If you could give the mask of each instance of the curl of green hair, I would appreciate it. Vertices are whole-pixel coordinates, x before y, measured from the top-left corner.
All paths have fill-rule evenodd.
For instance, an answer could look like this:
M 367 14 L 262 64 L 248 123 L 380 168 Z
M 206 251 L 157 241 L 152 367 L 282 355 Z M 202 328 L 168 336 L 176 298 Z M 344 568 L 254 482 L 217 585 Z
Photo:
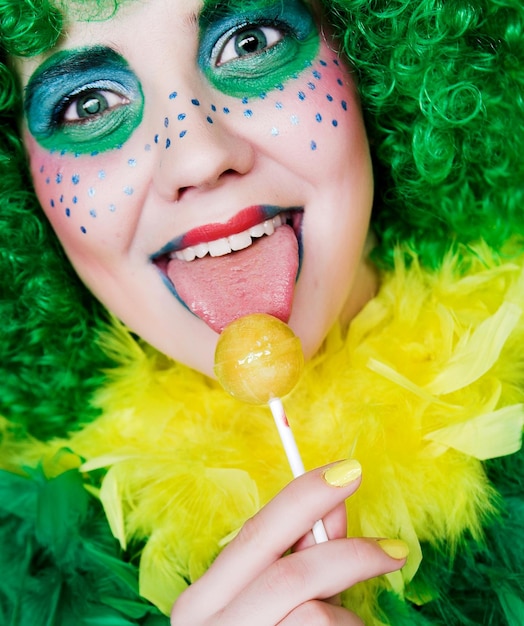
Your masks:
M 29 429 L 33 435 L 44 438 L 62 434 L 95 415 L 88 402 L 89 395 L 102 381 L 101 369 L 110 364 L 96 343 L 96 336 L 108 320 L 102 308 L 82 285 L 66 258 L 39 205 L 33 191 L 18 130 L 18 120 L 21 109 L 21 96 L 16 80 L 8 64 L 7 55 L 27 56 L 45 51 L 56 42 L 61 30 L 62 16 L 50 2 L 30 0 L 0 0 L 0 318 L 1 322 L 0 337 L 1 373 L 0 414 Z
M 524 232 L 524 161 L 522 157 L 524 141 L 524 4 L 519 0 L 334 0 L 324 3 L 344 49 L 357 74 L 375 164 L 376 192 L 374 226 L 379 238 L 377 257 L 388 263 L 396 243 L 407 243 L 427 265 L 437 267 L 446 249 L 453 243 L 468 244 L 482 238 L 495 248 L 500 248 L 509 237 Z

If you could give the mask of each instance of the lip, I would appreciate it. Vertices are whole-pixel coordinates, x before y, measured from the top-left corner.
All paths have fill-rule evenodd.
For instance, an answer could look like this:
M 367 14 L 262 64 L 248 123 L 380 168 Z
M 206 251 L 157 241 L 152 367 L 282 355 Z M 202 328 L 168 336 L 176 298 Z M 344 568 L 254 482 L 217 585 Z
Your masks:
M 281 207 L 274 205 L 254 205 L 242 210 L 225 223 L 212 223 L 197 227 L 171 240 L 151 256 L 151 260 L 156 263 L 162 258 L 170 254 L 188 247 L 213 241 L 240 233 L 282 213 L 289 212 L 302 212 L 304 208 L 299 206 L 287 207 Z

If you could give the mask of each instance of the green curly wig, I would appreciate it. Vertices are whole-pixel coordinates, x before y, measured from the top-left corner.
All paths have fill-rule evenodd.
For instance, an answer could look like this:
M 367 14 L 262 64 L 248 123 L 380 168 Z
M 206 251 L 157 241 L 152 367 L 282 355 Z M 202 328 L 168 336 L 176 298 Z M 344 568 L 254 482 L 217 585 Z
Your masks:
M 465 245 L 482 239 L 499 251 L 508 237 L 524 235 L 523 202 L 524 162 L 522 158 L 524 106 L 524 4 L 519 0 L 324 0 L 325 10 L 346 55 L 357 74 L 375 168 L 376 190 L 373 227 L 377 235 L 376 262 L 388 266 L 398 243 L 410 247 L 428 267 L 437 267 L 450 246 Z M 33 194 L 17 127 L 21 108 L 21 94 L 8 57 L 36 55 L 53 46 L 60 36 L 63 20 L 57 4 L 44 0 L 0 0 L 0 227 L 2 392 L 0 396 L 0 413 L 40 439 L 63 433 L 95 417 L 88 398 L 103 380 L 103 369 L 111 365 L 95 339 L 108 322 L 107 314 L 81 284 L 66 259 Z M 118 2 L 85 2 L 97 12 L 97 19 L 116 10 Z M 78 0 L 67 5 L 84 6 Z

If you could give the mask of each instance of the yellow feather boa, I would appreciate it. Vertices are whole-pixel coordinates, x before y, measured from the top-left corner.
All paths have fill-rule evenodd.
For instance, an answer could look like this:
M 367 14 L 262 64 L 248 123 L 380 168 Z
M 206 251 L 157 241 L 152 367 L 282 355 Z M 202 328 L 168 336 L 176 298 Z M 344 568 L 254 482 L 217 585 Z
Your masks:
M 358 585 L 344 598 L 370 624 L 381 624 L 374 603 L 378 592 L 386 586 L 418 603 L 429 600 L 433 591 L 412 580 L 421 560 L 420 542 L 431 542 L 451 554 L 466 531 L 480 539 L 485 518 L 494 512 L 494 493 L 484 474 L 481 460 L 513 453 L 520 447 L 524 410 L 524 253 L 517 253 L 503 262 L 482 245 L 460 257 L 450 255 L 438 272 L 423 271 L 414 260 L 409 269 L 399 260 L 394 272 L 384 275 L 380 292 L 355 319 L 346 338 L 336 328 L 327 339 L 323 351 L 308 365 L 300 384 L 284 403 L 307 469 L 351 456 L 363 464 L 363 484 L 348 504 L 348 534 L 404 538 L 412 550 L 404 571 Z M 228 396 L 216 383 L 134 342 L 124 329 L 118 328 L 106 340 L 107 348 L 121 363 L 97 398 L 104 415 L 67 439 L 43 445 L 36 442 L 23 454 L 46 458 L 49 474 L 61 471 L 72 461 L 69 455 L 56 456 L 56 451 L 66 446 L 85 460 L 82 471 L 108 468 L 99 493 L 115 536 L 124 547 L 134 540 L 146 540 L 140 564 L 140 592 L 167 613 L 178 593 L 204 572 L 218 552 L 244 522 L 292 478 L 268 408 L 244 405 Z

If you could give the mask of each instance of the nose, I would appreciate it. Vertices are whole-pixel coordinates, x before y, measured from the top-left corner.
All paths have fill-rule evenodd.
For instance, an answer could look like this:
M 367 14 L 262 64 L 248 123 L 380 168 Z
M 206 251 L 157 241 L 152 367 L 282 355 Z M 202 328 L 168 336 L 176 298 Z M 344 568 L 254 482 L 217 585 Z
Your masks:
M 253 166 L 255 155 L 253 147 L 248 139 L 235 133 L 232 122 L 221 119 L 216 107 L 202 105 L 198 99 L 192 99 L 190 107 L 185 107 L 181 104 L 173 110 L 173 115 L 164 117 L 162 133 L 158 134 L 155 139 L 158 159 L 153 181 L 156 189 L 160 196 L 170 201 L 178 201 L 186 194 L 213 188 L 232 178 L 244 175 L 250 171 Z

